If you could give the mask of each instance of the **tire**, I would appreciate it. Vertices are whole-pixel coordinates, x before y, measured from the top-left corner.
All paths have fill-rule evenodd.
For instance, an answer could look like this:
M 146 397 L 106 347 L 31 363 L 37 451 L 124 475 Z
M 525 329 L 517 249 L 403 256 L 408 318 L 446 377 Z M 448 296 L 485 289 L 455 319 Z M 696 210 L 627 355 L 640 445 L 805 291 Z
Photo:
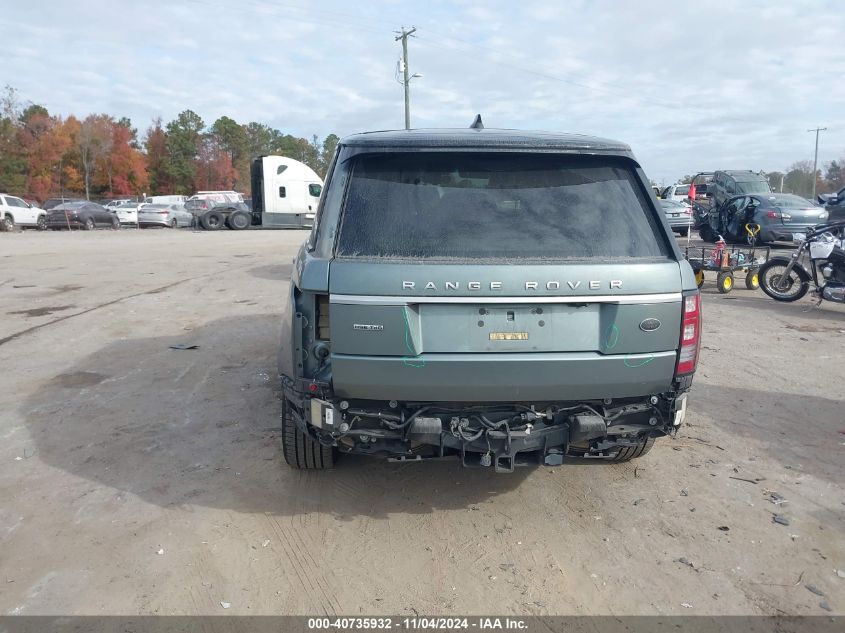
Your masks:
M 745 285 L 747 289 L 753 291 L 759 289 L 760 285 L 759 280 L 759 273 L 756 271 L 750 271 L 746 274 L 745 281 Z
M 702 240 L 709 243 L 715 243 L 718 237 L 713 230 L 709 225 L 705 224 L 699 230 L 699 235 Z
M 809 290 L 810 282 L 810 276 L 804 268 L 798 265 L 793 268 L 785 288 L 779 290 L 778 286 L 782 275 L 790 260 L 786 258 L 779 257 L 768 260 L 759 270 L 758 275 L 760 286 L 764 293 L 773 299 L 784 302 L 794 302 L 806 295 Z
M 95 223 L 92 217 L 87 217 L 82 225 L 82 229 L 87 231 L 94 230 L 95 228 Z
M 111 229 L 114 230 L 119 230 L 121 227 L 119 219 L 117 217 L 113 217 L 111 223 Z
M 178 228 L 178 220 L 175 218 L 171 220 L 170 224 L 170 228 L 174 229 Z
M 622 446 L 615 455 L 607 460 L 607 461 L 616 463 L 629 461 L 629 460 L 641 457 L 648 453 L 654 445 L 656 438 L 652 437 L 648 437 L 643 440 L 636 446 Z
M 688 233 L 688 229 L 680 229 L 678 232 L 681 237 L 686 237 Z
M 299 429 L 299 428 L 291 417 L 289 408 L 291 405 L 283 397 L 282 414 L 282 446 L 284 458 L 287 464 L 294 469 L 309 470 L 325 470 L 333 468 L 335 455 L 334 448 L 324 446 Z
M 0 231 L 7 232 L 13 232 L 15 227 L 14 220 L 11 215 L 6 215 L 0 223 Z
M 37 230 L 42 231 L 44 231 L 48 229 L 47 223 L 46 216 L 42 216 L 44 215 L 38 217 L 36 226 Z
M 239 211 L 230 215 L 227 222 L 230 229 L 235 230 L 243 230 L 248 228 L 251 223 L 251 216 L 245 212 Z
M 703 285 L 705 280 L 704 271 L 700 269 L 695 271 L 694 271 L 696 283 L 698 288 L 701 288 Z
M 217 230 L 223 227 L 225 223 L 225 219 L 222 213 L 213 210 L 207 212 L 201 216 L 200 221 L 201 226 L 206 230 Z
M 720 272 L 717 277 L 717 287 L 719 292 L 723 294 L 727 294 L 731 292 L 733 288 L 734 284 L 734 278 L 732 272 Z

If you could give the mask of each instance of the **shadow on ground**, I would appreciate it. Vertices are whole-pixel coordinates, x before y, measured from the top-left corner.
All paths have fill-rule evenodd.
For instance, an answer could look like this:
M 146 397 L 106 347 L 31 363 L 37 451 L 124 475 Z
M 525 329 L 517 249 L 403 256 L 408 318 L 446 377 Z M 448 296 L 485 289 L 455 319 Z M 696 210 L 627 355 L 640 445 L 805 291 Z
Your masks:
M 511 475 L 496 475 L 490 470 L 463 470 L 456 460 L 415 464 L 393 464 L 378 460 L 344 456 L 332 472 L 293 471 L 284 464 L 280 451 L 279 402 L 274 386 L 276 373 L 277 315 L 259 315 L 247 318 L 218 320 L 179 336 L 116 341 L 81 361 L 70 371 L 57 375 L 20 406 L 40 460 L 72 474 L 140 497 L 162 507 L 197 505 L 242 511 L 289 515 L 320 511 L 339 516 L 378 516 L 390 513 L 428 513 L 435 509 L 468 507 L 518 487 L 532 469 L 521 468 Z M 197 349 L 171 350 L 174 344 L 198 345 Z
M 278 328 L 275 314 L 218 320 L 179 336 L 115 341 L 80 362 L 70 371 L 58 375 L 22 403 L 21 409 L 39 458 L 51 466 L 165 507 L 197 505 L 288 516 L 317 511 L 343 516 L 383 516 L 393 513 L 428 513 L 436 509 L 465 508 L 518 488 L 534 468 L 519 468 L 513 475 L 496 475 L 490 470 L 464 470 L 456 460 L 400 465 L 366 458 L 344 457 L 330 473 L 293 471 L 284 464 L 280 453 L 279 404 L 275 386 L 275 352 Z M 690 404 L 731 436 L 757 441 L 781 463 L 837 482 L 841 476 L 839 441 L 843 441 L 843 401 L 791 393 L 772 393 L 759 384 L 725 387 L 696 381 Z M 562 469 L 575 471 L 597 462 L 573 459 Z M 197 349 L 171 350 L 173 344 L 198 345 Z

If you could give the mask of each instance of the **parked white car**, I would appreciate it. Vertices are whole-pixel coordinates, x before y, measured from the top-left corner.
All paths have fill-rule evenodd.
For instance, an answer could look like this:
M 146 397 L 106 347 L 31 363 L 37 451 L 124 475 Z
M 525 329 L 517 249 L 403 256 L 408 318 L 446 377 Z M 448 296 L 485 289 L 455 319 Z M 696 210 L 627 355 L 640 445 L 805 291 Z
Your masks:
M 108 209 L 112 209 L 127 203 L 133 202 L 131 198 L 126 198 L 124 199 L 117 199 L 111 200 L 103 204 L 104 207 Z
M 122 225 L 138 225 L 139 221 L 139 210 L 146 205 L 146 203 L 126 202 L 113 208 Z
M 188 197 L 184 195 L 158 195 L 154 196 L 147 196 L 143 202 L 151 204 L 183 204 L 187 201 Z
M 0 193 L 0 230 L 9 232 L 14 230 L 15 226 L 37 228 L 40 230 L 46 230 L 46 210 L 33 206 L 18 197 Z
M 662 193 L 661 198 L 665 200 L 672 200 L 683 203 L 689 204 L 688 196 L 690 187 L 690 184 L 676 184 L 665 188 Z
M 184 205 L 178 204 L 145 204 L 138 211 L 138 222 L 141 227 L 156 226 L 164 226 L 173 228 L 188 227 L 192 225 L 193 221 L 193 215 L 185 209 Z

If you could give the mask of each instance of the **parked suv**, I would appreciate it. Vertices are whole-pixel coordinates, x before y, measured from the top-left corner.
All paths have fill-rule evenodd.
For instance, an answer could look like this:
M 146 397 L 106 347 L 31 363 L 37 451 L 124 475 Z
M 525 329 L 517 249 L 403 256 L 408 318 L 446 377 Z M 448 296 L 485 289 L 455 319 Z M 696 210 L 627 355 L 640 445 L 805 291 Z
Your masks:
M 37 228 L 43 231 L 46 227 L 46 211 L 36 206 L 30 204 L 18 197 L 7 194 L 0 193 L 0 231 L 12 232 L 16 226 Z
M 835 194 L 828 197 L 825 207 L 829 214 L 829 221 L 832 222 L 845 221 L 845 187 L 843 187 Z
M 711 187 L 714 205 L 718 207 L 733 196 L 743 194 L 767 194 L 772 192 L 766 176 L 750 170 L 724 170 L 726 171 L 715 171 Z
M 506 472 L 522 461 L 559 465 L 567 454 L 623 461 L 648 453 L 656 438 L 674 432 L 682 422 L 699 348 L 700 301 L 692 269 L 682 256 L 642 170 L 626 144 L 586 136 L 474 129 L 362 133 L 341 140 L 311 234 L 296 258 L 283 317 L 279 365 L 283 395 L 283 454 L 294 468 L 319 469 L 330 467 L 338 453 L 357 453 L 407 460 L 456 456 L 467 466 L 491 466 Z

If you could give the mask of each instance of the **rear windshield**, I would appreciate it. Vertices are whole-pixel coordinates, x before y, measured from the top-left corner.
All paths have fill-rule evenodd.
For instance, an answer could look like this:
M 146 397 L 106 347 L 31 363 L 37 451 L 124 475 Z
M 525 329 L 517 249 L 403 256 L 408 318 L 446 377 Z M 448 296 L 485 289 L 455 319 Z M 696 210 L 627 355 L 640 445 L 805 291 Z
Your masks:
M 799 196 L 790 194 L 777 194 L 768 197 L 768 201 L 774 206 L 785 208 L 790 208 L 801 209 L 812 208 L 816 206 L 813 202 Z
M 766 193 L 770 192 L 770 188 L 768 184 L 765 180 L 757 180 L 753 181 L 737 181 L 737 193 L 754 194 Z
M 685 185 L 679 185 L 675 187 L 674 195 L 688 196 L 690 184 Z
M 532 154 L 397 153 L 388 155 L 366 155 L 356 158 L 346 197 L 336 251 L 336 256 L 402 259 L 543 259 L 644 258 L 667 257 L 666 247 L 632 169 L 604 158 Z

